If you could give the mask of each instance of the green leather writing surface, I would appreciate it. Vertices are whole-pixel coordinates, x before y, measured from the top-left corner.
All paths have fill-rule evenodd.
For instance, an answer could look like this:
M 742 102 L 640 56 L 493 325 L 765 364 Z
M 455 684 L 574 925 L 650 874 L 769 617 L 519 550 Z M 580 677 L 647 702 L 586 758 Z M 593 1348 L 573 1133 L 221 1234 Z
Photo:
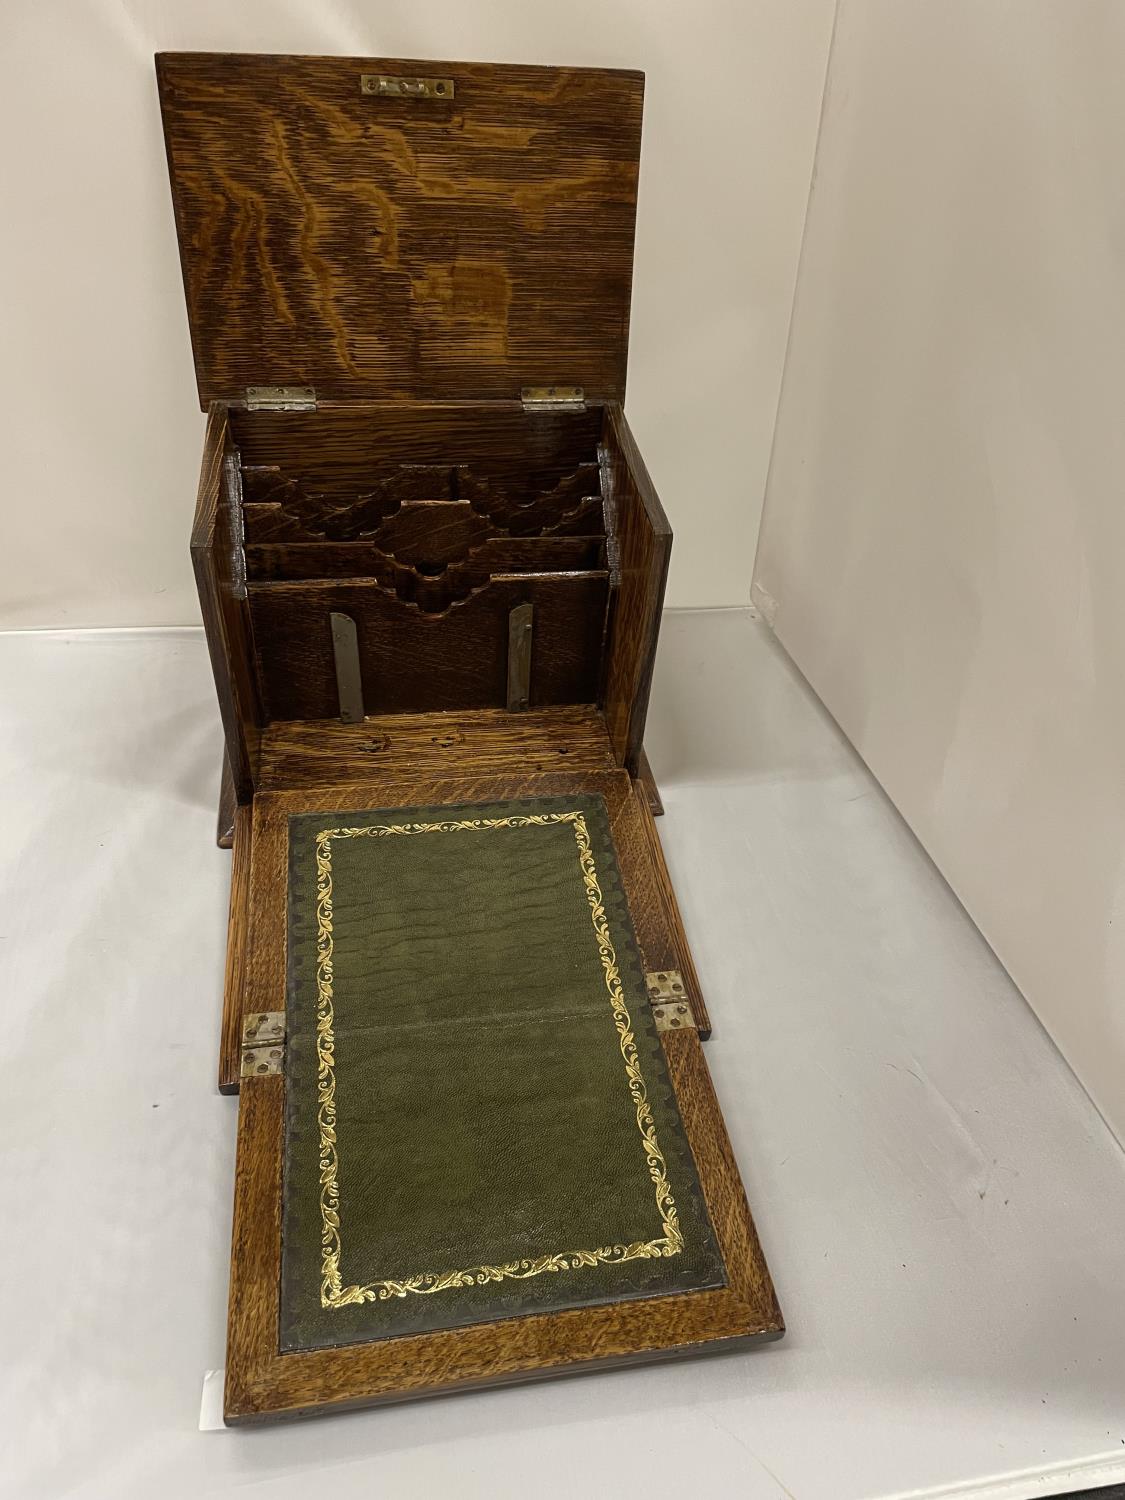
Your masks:
M 725 1277 L 651 1015 L 605 810 L 598 796 L 503 803 L 300 815 L 289 820 L 288 965 L 281 1348 L 291 1350 L 362 1341 L 530 1313 L 723 1285 Z

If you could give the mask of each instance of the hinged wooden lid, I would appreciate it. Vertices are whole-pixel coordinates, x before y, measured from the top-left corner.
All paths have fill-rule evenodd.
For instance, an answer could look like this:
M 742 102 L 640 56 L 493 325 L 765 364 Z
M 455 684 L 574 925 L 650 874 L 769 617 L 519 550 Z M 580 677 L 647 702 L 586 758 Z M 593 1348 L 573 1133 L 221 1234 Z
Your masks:
M 242 401 L 248 386 L 313 386 L 318 400 L 516 400 L 527 386 L 580 386 L 591 403 L 624 396 L 644 75 L 626 71 L 337 58 L 165 53 L 157 56 L 159 86 L 200 401 Z

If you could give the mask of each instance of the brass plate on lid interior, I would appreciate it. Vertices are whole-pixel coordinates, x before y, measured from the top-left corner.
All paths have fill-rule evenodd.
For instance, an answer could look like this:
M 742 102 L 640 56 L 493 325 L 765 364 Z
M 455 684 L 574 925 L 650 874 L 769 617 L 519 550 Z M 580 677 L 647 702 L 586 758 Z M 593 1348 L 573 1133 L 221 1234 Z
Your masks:
M 362 74 L 360 81 L 361 93 L 384 97 L 415 98 L 443 100 L 452 99 L 456 91 L 453 78 L 421 77 L 406 77 L 390 75 Z

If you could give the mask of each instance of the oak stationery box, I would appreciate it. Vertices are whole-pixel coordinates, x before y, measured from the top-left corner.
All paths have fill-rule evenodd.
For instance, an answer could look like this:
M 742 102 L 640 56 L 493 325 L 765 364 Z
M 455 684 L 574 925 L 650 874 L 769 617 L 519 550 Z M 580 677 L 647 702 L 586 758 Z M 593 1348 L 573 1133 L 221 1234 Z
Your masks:
M 654 824 L 659 805 L 642 747 L 671 533 L 623 414 L 644 77 L 625 71 L 335 58 L 160 54 L 157 73 L 199 396 L 208 418 L 192 548 L 226 741 L 219 829 L 235 846 L 219 1086 L 240 1093 L 225 1400 L 228 1421 L 295 1415 L 713 1349 L 781 1333 L 782 1323 L 700 1044 L 709 1023 Z

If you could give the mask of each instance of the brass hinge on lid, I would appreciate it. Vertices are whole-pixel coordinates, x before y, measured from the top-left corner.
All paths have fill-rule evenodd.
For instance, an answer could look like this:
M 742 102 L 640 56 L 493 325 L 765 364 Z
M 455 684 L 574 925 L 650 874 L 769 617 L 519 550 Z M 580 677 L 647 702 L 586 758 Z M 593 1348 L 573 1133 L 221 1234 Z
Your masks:
M 245 396 L 246 409 L 250 411 L 308 411 L 316 409 L 316 392 L 312 386 L 247 386 Z
M 532 386 L 521 388 L 521 400 L 525 411 L 537 412 L 570 411 L 584 411 L 585 407 L 584 389 L 579 386 Z

